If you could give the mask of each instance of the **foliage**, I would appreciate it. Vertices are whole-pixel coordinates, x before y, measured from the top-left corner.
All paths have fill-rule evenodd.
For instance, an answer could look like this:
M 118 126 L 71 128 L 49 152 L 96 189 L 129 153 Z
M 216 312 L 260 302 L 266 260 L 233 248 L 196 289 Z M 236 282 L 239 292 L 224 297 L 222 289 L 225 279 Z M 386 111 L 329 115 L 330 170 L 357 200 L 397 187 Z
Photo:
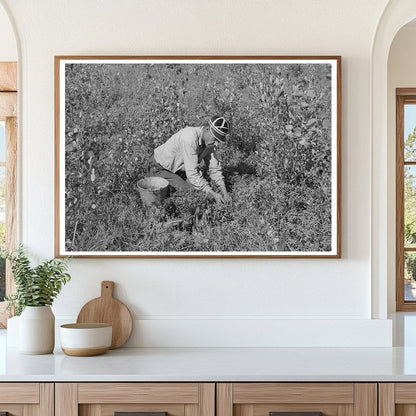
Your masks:
M 416 201 L 416 179 L 414 170 L 414 166 L 405 166 L 404 187 L 404 192 L 405 210 L 404 214 L 405 224 L 404 231 L 405 243 L 405 247 L 416 247 L 416 205 L 414 201 Z M 415 160 L 416 150 L 416 126 L 411 134 L 409 134 L 405 142 L 405 160 Z M 405 278 L 408 280 L 416 280 L 416 257 L 411 253 L 406 253 L 405 258 Z
M 6 227 L 5 222 L 0 222 L 0 247 L 4 247 L 6 242 Z
M 413 252 L 405 252 L 405 259 L 404 257 L 405 263 L 405 280 L 410 281 L 416 281 L 416 257 Z
M 416 178 L 413 171 L 412 166 L 405 166 L 405 190 L 404 188 L 405 195 L 405 246 L 408 247 L 416 246 L 416 204 L 414 203 L 416 196 Z M 411 134 L 409 134 L 405 142 L 405 160 L 415 160 L 416 134 L 416 126 L 414 130 Z
M 26 306 L 40 306 L 51 305 L 65 284 L 70 280 L 70 276 L 67 270 L 67 264 L 65 259 L 63 260 L 54 259 L 45 261 L 35 267 L 31 266 L 30 261 L 21 245 L 16 251 L 9 253 L 5 253 L 6 257 L 10 262 L 13 275 L 16 285 L 16 293 L 5 297 L 8 304 L 8 309 L 15 308 L 15 314 L 19 316 Z
M 329 65 L 214 64 L 210 65 L 187 64 L 142 65 L 120 64 L 73 64 L 66 67 L 65 180 L 66 250 L 73 251 L 324 251 L 331 249 L 331 73 Z M 174 133 L 187 125 L 200 125 L 212 114 L 222 114 L 231 121 L 232 131 L 227 143 L 218 150 L 232 203 L 216 206 L 199 192 L 175 193 L 160 206 L 145 209 L 138 194 L 137 181 L 148 175 L 149 160 L 154 148 L 166 141 Z

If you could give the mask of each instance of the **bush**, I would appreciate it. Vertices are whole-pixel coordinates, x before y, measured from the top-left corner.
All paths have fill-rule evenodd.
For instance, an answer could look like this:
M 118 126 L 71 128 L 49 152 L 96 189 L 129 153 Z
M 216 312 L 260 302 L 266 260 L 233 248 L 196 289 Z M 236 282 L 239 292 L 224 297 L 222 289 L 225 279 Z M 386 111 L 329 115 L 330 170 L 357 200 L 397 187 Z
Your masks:
M 8 253 L 4 253 L 3 257 L 8 258 L 10 262 L 14 280 L 16 284 L 16 293 L 4 298 L 8 304 L 8 309 L 15 308 L 15 315 L 20 315 L 26 306 L 40 306 L 51 305 L 61 290 L 63 285 L 67 283 L 70 279 L 65 260 L 52 259 L 44 262 L 34 267 L 31 264 L 22 246 L 21 246 L 14 252 Z
M 66 74 L 66 191 L 65 199 L 66 219 L 66 249 L 70 251 L 325 251 L 331 249 L 331 110 L 330 65 L 229 65 L 129 65 L 77 64 L 69 67 Z M 228 188 L 232 197 L 231 204 L 216 206 L 199 192 L 184 193 L 176 192 L 159 207 L 144 209 L 138 194 L 137 181 L 148 174 L 149 160 L 154 148 L 166 141 L 173 133 L 187 125 L 200 125 L 212 114 L 222 114 L 231 121 L 232 131 L 227 143 L 218 150 Z

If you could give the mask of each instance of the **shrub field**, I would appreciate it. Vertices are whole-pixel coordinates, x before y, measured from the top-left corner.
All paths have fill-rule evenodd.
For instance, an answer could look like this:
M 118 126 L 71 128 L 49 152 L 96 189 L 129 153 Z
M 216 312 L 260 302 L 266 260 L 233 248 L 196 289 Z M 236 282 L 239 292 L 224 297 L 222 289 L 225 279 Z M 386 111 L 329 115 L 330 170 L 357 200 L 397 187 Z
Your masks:
M 331 251 L 331 66 L 323 64 L 123 64 L 74 63 L 66 65 L 65 78 L 65 242 L 67 251 L 178 252 L 290 252 Z M 226 143 L 217 152 L 232 201 L 226 204 L 215 204 L 198 191 L 176 192 L 159 206 L 143 207 L 136 182 L 148 175 L 149 160 L 154 149 L 183 127 L 202 125 L 211 115 L 224 115 L 231 123 L 231 132 Z

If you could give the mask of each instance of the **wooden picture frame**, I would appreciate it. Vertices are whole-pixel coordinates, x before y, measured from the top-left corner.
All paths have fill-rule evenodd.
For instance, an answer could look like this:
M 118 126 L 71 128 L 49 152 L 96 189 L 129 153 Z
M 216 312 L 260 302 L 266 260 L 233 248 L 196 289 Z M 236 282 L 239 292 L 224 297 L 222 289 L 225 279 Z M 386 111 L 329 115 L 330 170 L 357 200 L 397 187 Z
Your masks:
M 81 257 L 159 257 L 219 258 L 238 257 L 271 258 L 339 258 L 341 254 L 341 57 L 335 56 L 55 56 L 55 256 L 71 255 Z M 209 166 L 209 175 L 197 166 L 191 168 L 206 181 L 198 190 L 171 192 L 154 204 L 142 198 L 139 181 L 154 172 L 153 151 L 187 126 L 199 153 L 206 146 L 202 125 L 213 134 L 208 120 L 217 115 L 224 116 L 231 126 L 226 141 L 204 160 Z M 181 169 L 191 173 L 189 159 L 185 162 L 171 152 L 165 157 L 178 158 L 174 168 L 156 159 L 156 165 L 164 171 L 179 168 L 175 173 L 183 177 Z M 219 159 L 227 193 L 213 174 L 212 158 Z M 207 188 L 221 196 L 225 203 L 211 201 Z M 195 186 L 194 179 L 187 177 L 190 187 Z M 191 158 L 197 151 L 193 148 Z

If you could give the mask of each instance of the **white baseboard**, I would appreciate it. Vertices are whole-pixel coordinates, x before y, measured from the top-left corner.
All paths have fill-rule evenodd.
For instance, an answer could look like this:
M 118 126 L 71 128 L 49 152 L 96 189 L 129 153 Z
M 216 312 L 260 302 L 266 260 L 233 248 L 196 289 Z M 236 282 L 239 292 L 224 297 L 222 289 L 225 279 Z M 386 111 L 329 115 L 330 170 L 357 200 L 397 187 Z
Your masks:
M 261 319 L 255 318 L 237 319 L 212 318 L 207 319 L 179 318 L 154 319 L 141 317 L 134 320 L 132 336 L 124 346 L 129 347 L 392 347 L 392 320 L 350 319 Z M 61 323 L 74 322 L 75 318 L 67 317 L 56 317 L 57 329 Z

